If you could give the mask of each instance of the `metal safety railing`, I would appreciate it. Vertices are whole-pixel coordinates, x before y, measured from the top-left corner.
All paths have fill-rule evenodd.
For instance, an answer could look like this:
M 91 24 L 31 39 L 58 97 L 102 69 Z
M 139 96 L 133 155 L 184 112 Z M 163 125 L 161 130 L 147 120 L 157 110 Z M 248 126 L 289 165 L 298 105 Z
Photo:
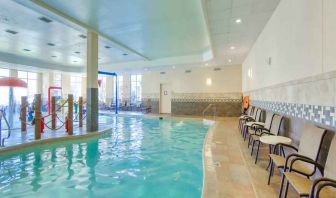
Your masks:
M 52 97 L 51 112 L 46 115 L 42 115 L 41 108 L 41 94 L 35 94 L 34 100 L 32 104 L 32 109 L 34 112 L 34 117 L 32 117 L 32 123 L 29 121 L 27 121 L 27 110 L 29 106 L 26 96 L 22 96 L 21 101 L 20 113 L 21 131 L 26 133 L 27 129 L 27 126 L 31 126 L 35 128 L 34 131 L 35 140 L 41 139 L 41 132 L 42 134 L 45 126 L 52 131 L 56 131 L 64 127 L 68 135 L 73 135 L 74 122 L 78 122 L 78 126 L 79 128 L 83 127 L 83 121 L 86 117 L 86 115 L 83 115 L 83 107 L 86 102 L 84 102 L 82 97 L 79 97 L 78 103 L 74 102 L 73 94 L 68 94 L 68 99 L 60 104 L 60 106 L 56 109 L 56 97 L 54 96 Z M 10 138 L 11 132 L 15 129 L 11 129 L 8 122 L 6 118 L 5 112 L 1 110 L 0 113 L 0 147 L 4 147 L 4 141 Z M 1 122 L 3 118 L 8 129 L 7 137 L 2 137 Z M 61 119 L 58 114 L 59 111 L 66 115 L 64 119 Z M 78 106 L 79 111 L 76 110 L 74 114 L 74 105 Z M 57 126 L 57 119 L 62 125 Z M 65 107 L 67 107 L 67 112 L 63 112 Z M 45 121 L 45 119 L 50 119 L 49 121 Z
M 217 114 L 217 108 L 214 104 L 210 104 L 203 110 L 202 114 L 204 119 L 206 117 L 206 113 L 210 110 L 212 110 L 213 115 L 213 119 L 216 120 Z

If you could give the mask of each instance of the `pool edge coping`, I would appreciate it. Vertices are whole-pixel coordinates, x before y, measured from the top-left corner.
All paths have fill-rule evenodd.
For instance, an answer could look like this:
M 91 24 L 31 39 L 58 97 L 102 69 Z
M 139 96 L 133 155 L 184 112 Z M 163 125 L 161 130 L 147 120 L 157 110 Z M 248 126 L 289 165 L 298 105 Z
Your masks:
M 1 155 L 5 154 L 9 154 L 22 150 L 32 148 L 38 146 L 44 145 L 50 143 L 50 144 L 61 143 L 65 143 L 69 141 L 86 139 L 96 137 L 112 132 L 112 128 L 106 128 L 104 129 L 92 132 L 87 132 L 84 134 L 68 135 L 57 137 L 48 138 L 46 139 L 34 140 L 30 142 L 26 142 L 1 148 L 0 149 L 0 153 Z
M 208 185 L 209 181 L 209 172 L 206 168 L 206 166 L 210 166 L 210 162 L 212 158 L 212 156 L 207 156 L 206 152 L 210 152 L 211 154 L 211 148 L 210 149 L 206 148 L 209 146 L 211 147 L 211 141 L 214 133 L 215 128 L 217 127 L 218 121 L 215 121 L 209 128 L 207 132 L 203 143 L 202 152 L 202 156 L 203 174 L 203 181 L 202 189 L 201 198 L 205 198 L 209 195 L 207 193 L 206 195 L 205 189 L 208 188 L 209 184 Z M 209 158 L 211 159 L 206 159 Z

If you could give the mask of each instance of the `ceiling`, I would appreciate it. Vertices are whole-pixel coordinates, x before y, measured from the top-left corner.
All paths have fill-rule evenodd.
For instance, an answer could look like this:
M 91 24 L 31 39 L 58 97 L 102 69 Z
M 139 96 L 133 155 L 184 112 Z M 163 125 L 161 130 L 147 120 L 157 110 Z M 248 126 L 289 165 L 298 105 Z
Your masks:
M 119 0 L 31 0 L 16 0 L 12 1 L 0 0 L 0 61 L 67 71 L 82 71 L 86 64 L 86 39 L 81 37 L 86 35 L 87 28 L 99 32 L 99 65 L 101 69 L 113 71 L 118 70 L 128 70 L 154 67 L 183 66 L 211 65 L 215 66 L 232 65 L 238 65 L 243 62 L 253 44 L 277 6 L 280 0 L 149 0 L 135 0 L 131 1 Z M 52 21 L 50 22 L 41 21 L 39 17 L 44 17 Z M 8 29 L 17 32 L 16 34 L 8 33 Z M 236 23 L 236 19 L 241 19 L 241 23 Z

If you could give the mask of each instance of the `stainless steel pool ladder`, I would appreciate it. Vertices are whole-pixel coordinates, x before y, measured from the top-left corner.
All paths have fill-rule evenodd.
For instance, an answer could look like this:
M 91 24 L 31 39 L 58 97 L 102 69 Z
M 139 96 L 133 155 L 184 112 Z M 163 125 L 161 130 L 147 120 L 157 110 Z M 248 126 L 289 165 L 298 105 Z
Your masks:
M 213 113 L 213 119 L 216 120 L 217 114 L 217 108 L 214 104 L 210 104 L 203 110 L 202 115 L 203 113 L 203 118 L 205 118 L 205 113 L 209 110 L 211 109 Z

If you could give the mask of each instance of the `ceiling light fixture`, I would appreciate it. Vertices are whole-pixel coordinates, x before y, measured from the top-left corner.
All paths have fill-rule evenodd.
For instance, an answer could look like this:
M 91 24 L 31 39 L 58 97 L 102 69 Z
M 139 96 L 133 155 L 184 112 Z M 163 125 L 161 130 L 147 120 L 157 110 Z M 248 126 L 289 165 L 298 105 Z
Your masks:
M 236 25 L 237 24 L 238 24 L 242 23 L 242 19 L 238 18 L 235 20 Z
M 48 23 L 52 22 L 52 20 L 48 18 L 43 16 L 44 17 L 39 17 L 38 19 L 46 23 Z
M 208 62 L 207 64 L 206 62 L 205 66 L 209 66 Z
M 173 66 L 172 65 L 172 69 L 175 69 L 177 67 Z
M 235 49 L 235 46 L 231 46 L 230 49 L 233 50 Z
M 227 61 L 230 63 L 233 61 L 230 59 Z
M 4 30 L 8 33 L 13 34 L 17 34 L 18 32 L 12 30 L 6 29 L 8 30 Z

